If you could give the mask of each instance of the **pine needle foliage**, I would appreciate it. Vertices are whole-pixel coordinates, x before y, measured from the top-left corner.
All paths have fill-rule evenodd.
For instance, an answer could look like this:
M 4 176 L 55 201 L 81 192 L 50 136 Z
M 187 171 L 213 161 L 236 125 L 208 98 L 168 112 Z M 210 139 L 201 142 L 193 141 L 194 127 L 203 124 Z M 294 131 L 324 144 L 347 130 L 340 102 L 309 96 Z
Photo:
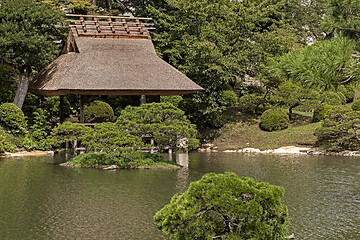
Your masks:
M 287 228 L 287 222 L 288 216 L 287 207 L 280 202 L 284 194 L 284 188 L 263 182 L 257 182 L 251 178 L 243 177 L 240 178 L 234 173 L 227 172 L 222 174 L 209 173 L 205 175 L 198 181 L 191 183 L 189 188 L 181 195 L 175 194 L 169 204 L 156 213 L 154 217 L 155 222 L 162 231 L 172 239 L 187 239 L 191 240 L 202 239 L 269 239 L 276 240 L 285 239 Z

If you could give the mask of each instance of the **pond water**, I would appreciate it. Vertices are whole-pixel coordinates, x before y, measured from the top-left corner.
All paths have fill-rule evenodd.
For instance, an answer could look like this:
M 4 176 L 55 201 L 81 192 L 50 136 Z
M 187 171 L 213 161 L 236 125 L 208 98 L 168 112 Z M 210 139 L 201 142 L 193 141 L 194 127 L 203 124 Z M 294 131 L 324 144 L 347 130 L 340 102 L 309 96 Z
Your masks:
M 242 176 L 248 176 L 260 181 L 265 181 L 285 187 L 284 203 L 288 206 L 291 219 L 290 233 L 294 233 L 297 239 L 360 239 L 360 158 L 346 157 L 245 155 L 237 153 L 194 153 L 189 154 L 188 166 L 178 170 L 131 170 L 107 171 L 96 169 L 78 169 L 61 167 L 57 165 L 62 159 L 49 157 L 0 159 L 0 239 L 166 239 L 153 223 L 153 214 L 170 201 L 173 194 L 185 191 L 191 181 L 199 180 L 202 175 L 208 172 L 221 173 L 230 170 Z

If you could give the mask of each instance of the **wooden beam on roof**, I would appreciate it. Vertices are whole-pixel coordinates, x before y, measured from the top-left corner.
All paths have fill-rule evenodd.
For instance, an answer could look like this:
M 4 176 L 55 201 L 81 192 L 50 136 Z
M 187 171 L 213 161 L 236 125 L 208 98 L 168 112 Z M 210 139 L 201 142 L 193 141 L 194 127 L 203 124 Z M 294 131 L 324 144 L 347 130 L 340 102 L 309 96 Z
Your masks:
M 71 17 L 79 17 L 96 18 L 103 18 L 110 19 L 108 18 L 115 19 L 122 19 L 137 20 L 135 19 L 144 20 L 152 20 L 152 18 L 140 17 L 130 17 L 114 16 L 105 16 L 91 15 L 87 15 L 71 14 L 66 14 L 66 16 Z

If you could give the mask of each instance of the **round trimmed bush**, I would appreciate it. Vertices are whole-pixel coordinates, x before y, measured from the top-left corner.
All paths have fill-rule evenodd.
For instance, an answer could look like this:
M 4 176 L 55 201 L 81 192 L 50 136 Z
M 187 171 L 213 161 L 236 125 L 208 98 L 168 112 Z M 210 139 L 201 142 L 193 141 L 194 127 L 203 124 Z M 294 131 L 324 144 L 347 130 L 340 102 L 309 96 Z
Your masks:
M 333 108 L 333 106 L 328 104 L 324 104 L 326 105 L 323 105 L 316 109 L 315 110 L 313 114 L 313 117 L 312 122 L 315 123 L 321 121 L 325 118 L 325 114 L 328 113 L 326 112 Z
M 280 109 L 268 109 L 263 113 L 261 117 L 260 128 L 263 130 L 267 131 L 271 131 L 280 130 L 288 128 L 289 122 L 289 118 L 288 114 L 284 111 Z
M 227 91 L 222 91 L 221 94 L 225 102 L 225 105 L 228 106 L 235 106 L 237 103 L 237 96 L 235 92 L 231 90 L 225 90 Z
M 354 99 L 355 94 L 355 90 L 354 90 L 353 86 L 352 86 L 348 84 L 349 85 L 340 85 L 337 90 L 337 91 L 342 93 L 345 97 L 346 99 L 346 103 L 351 103 Z
M 114 120 L 114 112 L 112 108 L 108 103 L 101 101 L 96 100 L 88 105 L 89 106 L 85 106 L 84 112 L 85 122 L 92 123 L 110 122 Z
M 355 111 L 360 111 L 360 98 L 359 98 L 355 101 L 354 102 L 351 106 L 352 110 Z
M 345 104 L 346 100 L 343 94 L 339 95 L 338 93 L 331 91 L 326 91 L 321 95 L 320 99 L 322 103 L 332 105 L 334 106 L 341 105 Z
M 5 103 L 1 105 L 0 106 L 0 124 L 4 127 L 13 132 L 15 132 L 19 130 L 19 128 L 26 128 L 27 126 L 26 118 L 22 110 L 12 103 Z

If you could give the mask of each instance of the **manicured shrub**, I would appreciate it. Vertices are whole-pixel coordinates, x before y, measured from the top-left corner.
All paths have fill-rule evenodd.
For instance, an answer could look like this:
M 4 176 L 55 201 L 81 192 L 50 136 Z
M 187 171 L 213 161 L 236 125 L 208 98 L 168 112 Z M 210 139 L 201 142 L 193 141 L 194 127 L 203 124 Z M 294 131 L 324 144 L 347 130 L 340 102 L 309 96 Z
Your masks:
M 284 188 L 264 182 L 258 182 L 251 178 L 245 177 L 240 178 L 234 173 L 227 173 L 222 174 L 209 173 L 205 175 L 198 181 L 191 183 L 189 188 L 181 195 L 176 194 L 172 198 L 169 204 L 155 214 L 154 219 L 156 226 L 172 239 L 196 240 L 205 239 L 267 239 L 276 240 L 285 239 L 287 231 L 287 224 L 288 214 L 287 207 L 280 202 L 284 194 Z
M 284 111 L 280 109 L 268 109 L 262 114 L 261 119 L 260 126 L 262 130 L 268 131 L 272 131 L 285 129 L 288 127 L 289 123 L 289 118 L 288 114 Z
M 14 133 L 19 132 L 23 131 L 21 130 L 27 127 L 27 122 L 23 112 L 15 104 L 11 103 L 5 103 L 1 105 L 0 106 L 0 124 L 7 129 Z
M 7 140 L 5 136 L 3 135 L 1 135 L 3 133 L 0 133 L 0 149 L 0 153 L 7 151 L 8 152 L 14 152 L 15 150 L 15 146 L 9 142 Z
M 85 106 L 84 112 L 85 122 L 91 123 L 110 122 L 114 120 L 114 113 L 112 108 L 109 104 L 102 101 L 100 101 L 96 100 L 88 105 L 89 106 Z
M 224 105 L 227 106 L 235 106 L 237 103 L 237 96 L 234 91 L 230 90 L 225 90 L 227 91 L 222 91 L 221 94 L 223 98 L 224 102 Z
M 315 123 L 323 120 L 327 111 L 333 108 L 333 106 L 328 104 L 325 104 L 316 109 L 315 110 L 313 114 L 313 117 L 312 122 Z
M 359 98 L 355 101 L 354 102 L 351 106 L 352 110 L 356 111 L 360 111 L 360 98 Z
M 359 137 L 357 136 L 360 129 L 360 111 L 352 111 L 349 106 L 335 106 L 327 112 L 323 121 L 322 126 L 315 130 L 315 135 L 317 138 L 317 144 L 321 147 L 331 151 L 350 150 L 357 150 L 360 148 L 360 144 Z
M 195 126 L 189 121 L 182 110 L 169 103 L 150 103 L 148 104 L 143 104 L 138 107 L 128 106 L 123 110 L 116 123 L 118 127 L 129 132 L 131 134 L 136 136 L 151 135 L 154 139 L 156 143 L 156 147 L 162 150 L 166 147 L 169 147 L 175 150 L 190 150 L 196 146 L 190 145 L 196 142 L 192 141 L 188 140 L 197 137 L 198 133 Z M 179 146 L 179 140 L 185 140 L 186 144 Z
M 81 167 L 85 166 L 94 165 L 110 165 L 114 164 L 114 161 L 107 153 L 103 152 L 96 153 L 90 152 L 91 153 L 81 154 L 71 159 L 71 163 L 73 163 L 73 164 Z
M 179 107 L 179 103 L 183 100 L 182 96 L 177 95 L 175 96 L 160 96 L 160 102 L 163 103 L 170 103 L 174 105 L 175 107 Z
M 338 93 L 331 91 L 327 91 L 323 93 L 322 93 L 320 97 L 321 104 L 322 103 L 327 104 L 335 106 L 341 105 L 345 104 L 346 100 L 342 94 L 341 97 Z
M 241 96 L 238 102 L 240 107 L 245 111 L 248 112 L 253 113 L 257 111 L 259 109 L 257 109 L 260 105 L 264 105 L 265 103 L 264 97 L 260 95 L 255 94 L 251 94 L 247 95 Z
M 354 100 L 355 92 L 354 87 L 352 85 L 348 84 L 347 85 L 343 86 L 345 85 L 340 85 L 337 90 L 337 92 L 341 92 L 345 97 L 346 99 L 346 103 L 349 103 L 353 101 Z

